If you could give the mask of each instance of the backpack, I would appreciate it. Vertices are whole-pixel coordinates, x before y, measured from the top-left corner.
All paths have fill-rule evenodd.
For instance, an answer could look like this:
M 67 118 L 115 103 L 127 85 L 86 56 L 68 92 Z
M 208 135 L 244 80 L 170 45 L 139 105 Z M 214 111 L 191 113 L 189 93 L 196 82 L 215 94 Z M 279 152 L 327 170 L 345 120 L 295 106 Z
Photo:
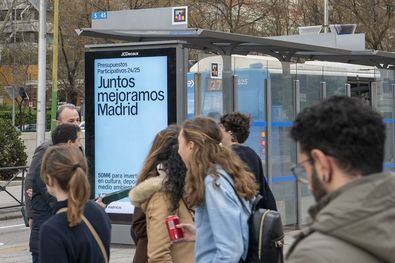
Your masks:
M 280 214 L 279 212 L 272 210 L 261 208 L 261 204 L 263 200 L 261 195 L 258 194 L 253 202 L 250 216 L 248 220 L 249 232 L 249 244 L 247 257 L 244 263 L 283 263 L 283 252 L 284 238 L 283 227 Z
M 252 204 L 251 211 L 248 221 L 249 235 L 249 244 L 246 260 L 240 260 L 240 263 L 281 263 L 284 261 L 283 256 L 284 234 L 280 213 L 276 211 L 263 208 L 262 205 L 264 200 L 260 194 L 257 194 Z M 237 192 L 233 185 L 224 175 L 221 176 L 230 184 L 243 207 L 247 211 L 249 211 L 237 193 Z

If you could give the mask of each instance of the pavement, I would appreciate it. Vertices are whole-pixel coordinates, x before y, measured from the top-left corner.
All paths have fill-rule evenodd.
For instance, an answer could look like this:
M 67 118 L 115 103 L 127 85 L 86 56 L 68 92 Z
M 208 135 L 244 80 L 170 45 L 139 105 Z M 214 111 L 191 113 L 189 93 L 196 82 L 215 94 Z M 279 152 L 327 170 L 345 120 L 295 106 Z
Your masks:
M 2 263 L 25 262 L 29 262 L 31 259 L 30 253 L 28 249 L 28 244 L 29 228 L 21 228 L 20 225 L 23 224 L 22 215 L 20 211 L 20 207 L 8 208 L 3 208 L 9 206 L 18 205 L 18 202 L 14 199 L 5 191 L 0 191 L 0 224 L 9 225 L 17 223 L 21 232 L 16 234 L 20 236 L 20 242 L 9 246 L 6 245 L 2 247 L 0 242 L 0 258 Z M 110 262 L 123 263 L 132 262 L 135 251 L 135 245 L 127 245 L 111 244 L 111 258 Z M 6 187 L 6 190 L 13 195 L 19 200 L 21 199 L 21 181 L 12 183 Z M 284 252 L 286 252 L 293 240 L 293 236 L 298 232 L 291 228 L 285 227 L 285 241 Z M 4 230 L 0 230 L 0 237 L 5 238 L 7 234 Z M 5 182 L 0 181 L 0 186 L 4 186 Z

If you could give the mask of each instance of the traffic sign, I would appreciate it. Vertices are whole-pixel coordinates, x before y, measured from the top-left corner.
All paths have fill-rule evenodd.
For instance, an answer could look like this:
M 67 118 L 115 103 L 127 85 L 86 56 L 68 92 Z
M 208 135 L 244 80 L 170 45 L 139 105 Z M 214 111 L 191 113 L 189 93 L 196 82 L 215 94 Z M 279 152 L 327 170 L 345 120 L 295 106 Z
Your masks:
M 12 100 L 16 100 L 15 99 L 18 93 L 19 89 L 18 87 L 18 91 L 15 91 L 15 88 L 17 87 L 9 86 L 5 86 L 4 89 L 7 93 L 7 94 Z

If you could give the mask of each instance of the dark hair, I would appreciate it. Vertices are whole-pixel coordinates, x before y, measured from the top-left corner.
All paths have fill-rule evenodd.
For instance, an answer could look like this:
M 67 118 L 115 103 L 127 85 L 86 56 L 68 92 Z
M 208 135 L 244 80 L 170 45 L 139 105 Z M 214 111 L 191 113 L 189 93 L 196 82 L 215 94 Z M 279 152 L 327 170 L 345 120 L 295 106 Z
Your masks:
M 186 174 L 187 170 L 185 165 L 178 153 L 178 144 L 172 146 L 167 150 L 164 151 L 169 151 L 168 154 L 163 154 L 168 156 L 167 162 L 165 162 L 166 171 L 168 175 L 165 179 L 163 183 L 164 192 L 167 193 L 170 200 L 171 206 L 168 210 L 171 212 L 175 211 L 179 206 L 179 202 L 184 194 L 184 190 Z
M 59 125 L 51 132 L 51 136 L 53 144 L 55 145 L 61 143 L 66 143 L 70 140 L 74 143 L 78 137 L 78 133 L 82 130 L 76 125 L 68 123 L 64 123 L 64 124 Z
M 186 175 L 186 168 L 181 158 L 178 153 L 178 135 L 180 131 L 180 127 L 176 125 L 171 125 L 161 131 L 156 135 L 137 182 L 137 185 L 148 178 L 148 177 L 157 175 L 157 165 L 162 164 L 164 170 L 166 171 L 167 175 L 163 183 L 163 190 L 169 198 L 170 203 L 169 212 L 174 212 L 178 207 L 184 192 L 185 179 Z
M 56 120 L 58 120 L 59 122 L 60 115 L 66 108 L 69 109 L 73 110 L 77 110 L 74 104 L 68 103 L 66 104 L 64 104 L 58 107 L 56 114 Z
M 68 193 L 68 204 L 67 217 L 70 228 L 81 222 L 84 207 L 88 200 L 90 193 L 90 185 L 87 176 L 87 166 L 85 158 L 79 148 L 74 145 L 60 144 L 61 145 L 52 146 L 47 149 L 43 158 L 40 175 L 43 181 L 49 186 L 50 181 L 56 180 L 62 190 Z
M 299 142 L 302 152 L 309 154 L 314 149 L 318 149 L 331 156 L 336 160 L 340 168 L 352 175 L 358 174 L 367 175 L 382 171 L 383 167 L 385 135 L 385 125 L 381 115 L 358 99 L 339 96 L 334 96 L 318 104 L 304 109 L 297 117 L 291 129 L 291 135 L 293 139 Z
M 211 175 L 218 178 L 217 165 L 220 165 L 231 177 L 234 181 L 234 185 L 238 195 L 249 200 L 255 195 L 257 188 L 254 175 L 248 171 L 245 165 L 239 157 L 229 148 L 223 146 L 221 142 L 222 138 L 222 133 L 217 123 L 211 118 L 197 117 L 191 120 L 186 120 L 183 124 L 181 134 L 187 142 L 194 142 L 195 150 L 188 166 L 186 182 L 186 188 L 189 204 L 193 207 L 200 205 L 204 200 L 204 188 L 205 190 L 204 180 L 207 175 Z
M 244 143 L 247 139 L 250 133 L 250 125 L 251 117 L 245 114 L 243 114 L 239 112 L 231 112 L 233 113 L 228 113 L 224 115 L 220 118 L 220 124 L 222 124 L 227 132 L 231 131 L 232 139 L 239 143 Z

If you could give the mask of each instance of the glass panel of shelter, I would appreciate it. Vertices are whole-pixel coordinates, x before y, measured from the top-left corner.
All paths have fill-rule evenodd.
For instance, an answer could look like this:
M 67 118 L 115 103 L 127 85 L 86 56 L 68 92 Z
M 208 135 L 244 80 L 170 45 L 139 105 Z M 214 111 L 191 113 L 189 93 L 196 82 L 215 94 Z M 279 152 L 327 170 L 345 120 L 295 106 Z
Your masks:
M 233 56 L 233 62 L 232 60 L 235 85 L 235 110 L 251 115 L 251 121 L 250 134 L 245 144 L 255 150 L 262 160 L 265 166 L 266 160 L 266 88 L 268 71 L 265 64 L 262 63 L 262 59 L 257 59 L 251 58 L 247 59 Z
M 296 180 L 289 172 L 290 167 L 298 161 L 296 144 L 289 138 L 289 130 L 297 111 L 314 104 L 327 97 L 334 95 L 352 95 L 365 100 L 383 113 L 387 126 L 387 134 L 385 164 L 386 170 L 395 170 L 394 113 L 395 81 L 395 73 L 391 70 L 378 72 L 373 75 L 374 67 L 357 66 L 346 64 L 331 65 L 324 62 L 296 63 L 282 63 L 273 58 L 258 56 L 231 56 L 232 76 L 227 75 L 217 76 L 215 70 L 221 70 L 223 66 L 222 57 L 204 54 L 200 54 L 198 62 L 192 66 L 187 76 L 188 102 L 188 118 L 198 115 L 213 117 L 217 119 L 225 112 L 226 104 L 230 101 L 224 101 L 224 88 L 233 90 L 234 94 L 233 109 L 241 112 L 250 114 L 252 118 L 250 134 L 246 144 L 255 150 L 262 159 L 268 180 L 276 197 L 279 209 L 283 217 L 283 223 L 287 225 L 294 224 L 301 224 L 306 216 L 308 208 L 314 201 L 306 186 L 297 184 Z
M 188 118 L 192 118 L 195 116 L 208 116 L 217 119 L 223 114 L 223 80 L 218 76 L 213 76 L 211 69 L 212 64 L 221 65 L 222 61 L 220 56 L 209 55 L 204 53 L 198 53 L 198 59 L 195 64 L 191 66 L 187 75 L 187 100 Z
M 271 101 L 271 119 L 268 125 L 270 130 L 268 139 L 270 159 L 267 170 L 271 176 L 272 189 L 277 201 L 278 208 L 282 216 L 283 222 L 287 225 L 296 223 L 297 216 L 296 189 L 296 179 L 290 174 L 290 169 L 296 161 L 296 145 L 289 135 L 289 130 L 292 124 L 295 114 L 295 96 L 293 72 L 293 67 L 291 63 L 287 62 L 282 62 L 268 61 L 268 66 L 270 79 Z
M 299 84 L 300 96 L 295 96 L 295 100 L 299 100 L 299 108 L 295 110 L 297 111 L 296 114 L 304 109 L 317 103 L 327 96 L 328 85 L 325 81 L 324 72 L 324 68 L 321 64 L 311 63 L 313 64 L 303 63 L 297 63 L 293 65 L 295 69 L 294 74 L 295 83 Z M 307 210 L 314 202 L 314 200 L 306 185 L 295 182 L 297 191 L 296 196 L 296 208 L 295 206 L 296 214 L 296 224 L 300 225 L 304 223 L 304 220 L 307 216 Z M 295 157 L 295 165 L 299 159 Z M 297 156 L 297 152 L 295 150 L 295 156 Z
M 395 171 L 395 133 L 394 129 L 395 123 L 395 71 L 391 70 L 381 69 L 376 71 L 375 78 L 376 82 L 374 85 L 375 87 L 374 91 L 377 92 L 375 105 L 378 111 L 382 113 L 386 127 L 386 139 L 385 148 L 384 169 L 387 171 Z

